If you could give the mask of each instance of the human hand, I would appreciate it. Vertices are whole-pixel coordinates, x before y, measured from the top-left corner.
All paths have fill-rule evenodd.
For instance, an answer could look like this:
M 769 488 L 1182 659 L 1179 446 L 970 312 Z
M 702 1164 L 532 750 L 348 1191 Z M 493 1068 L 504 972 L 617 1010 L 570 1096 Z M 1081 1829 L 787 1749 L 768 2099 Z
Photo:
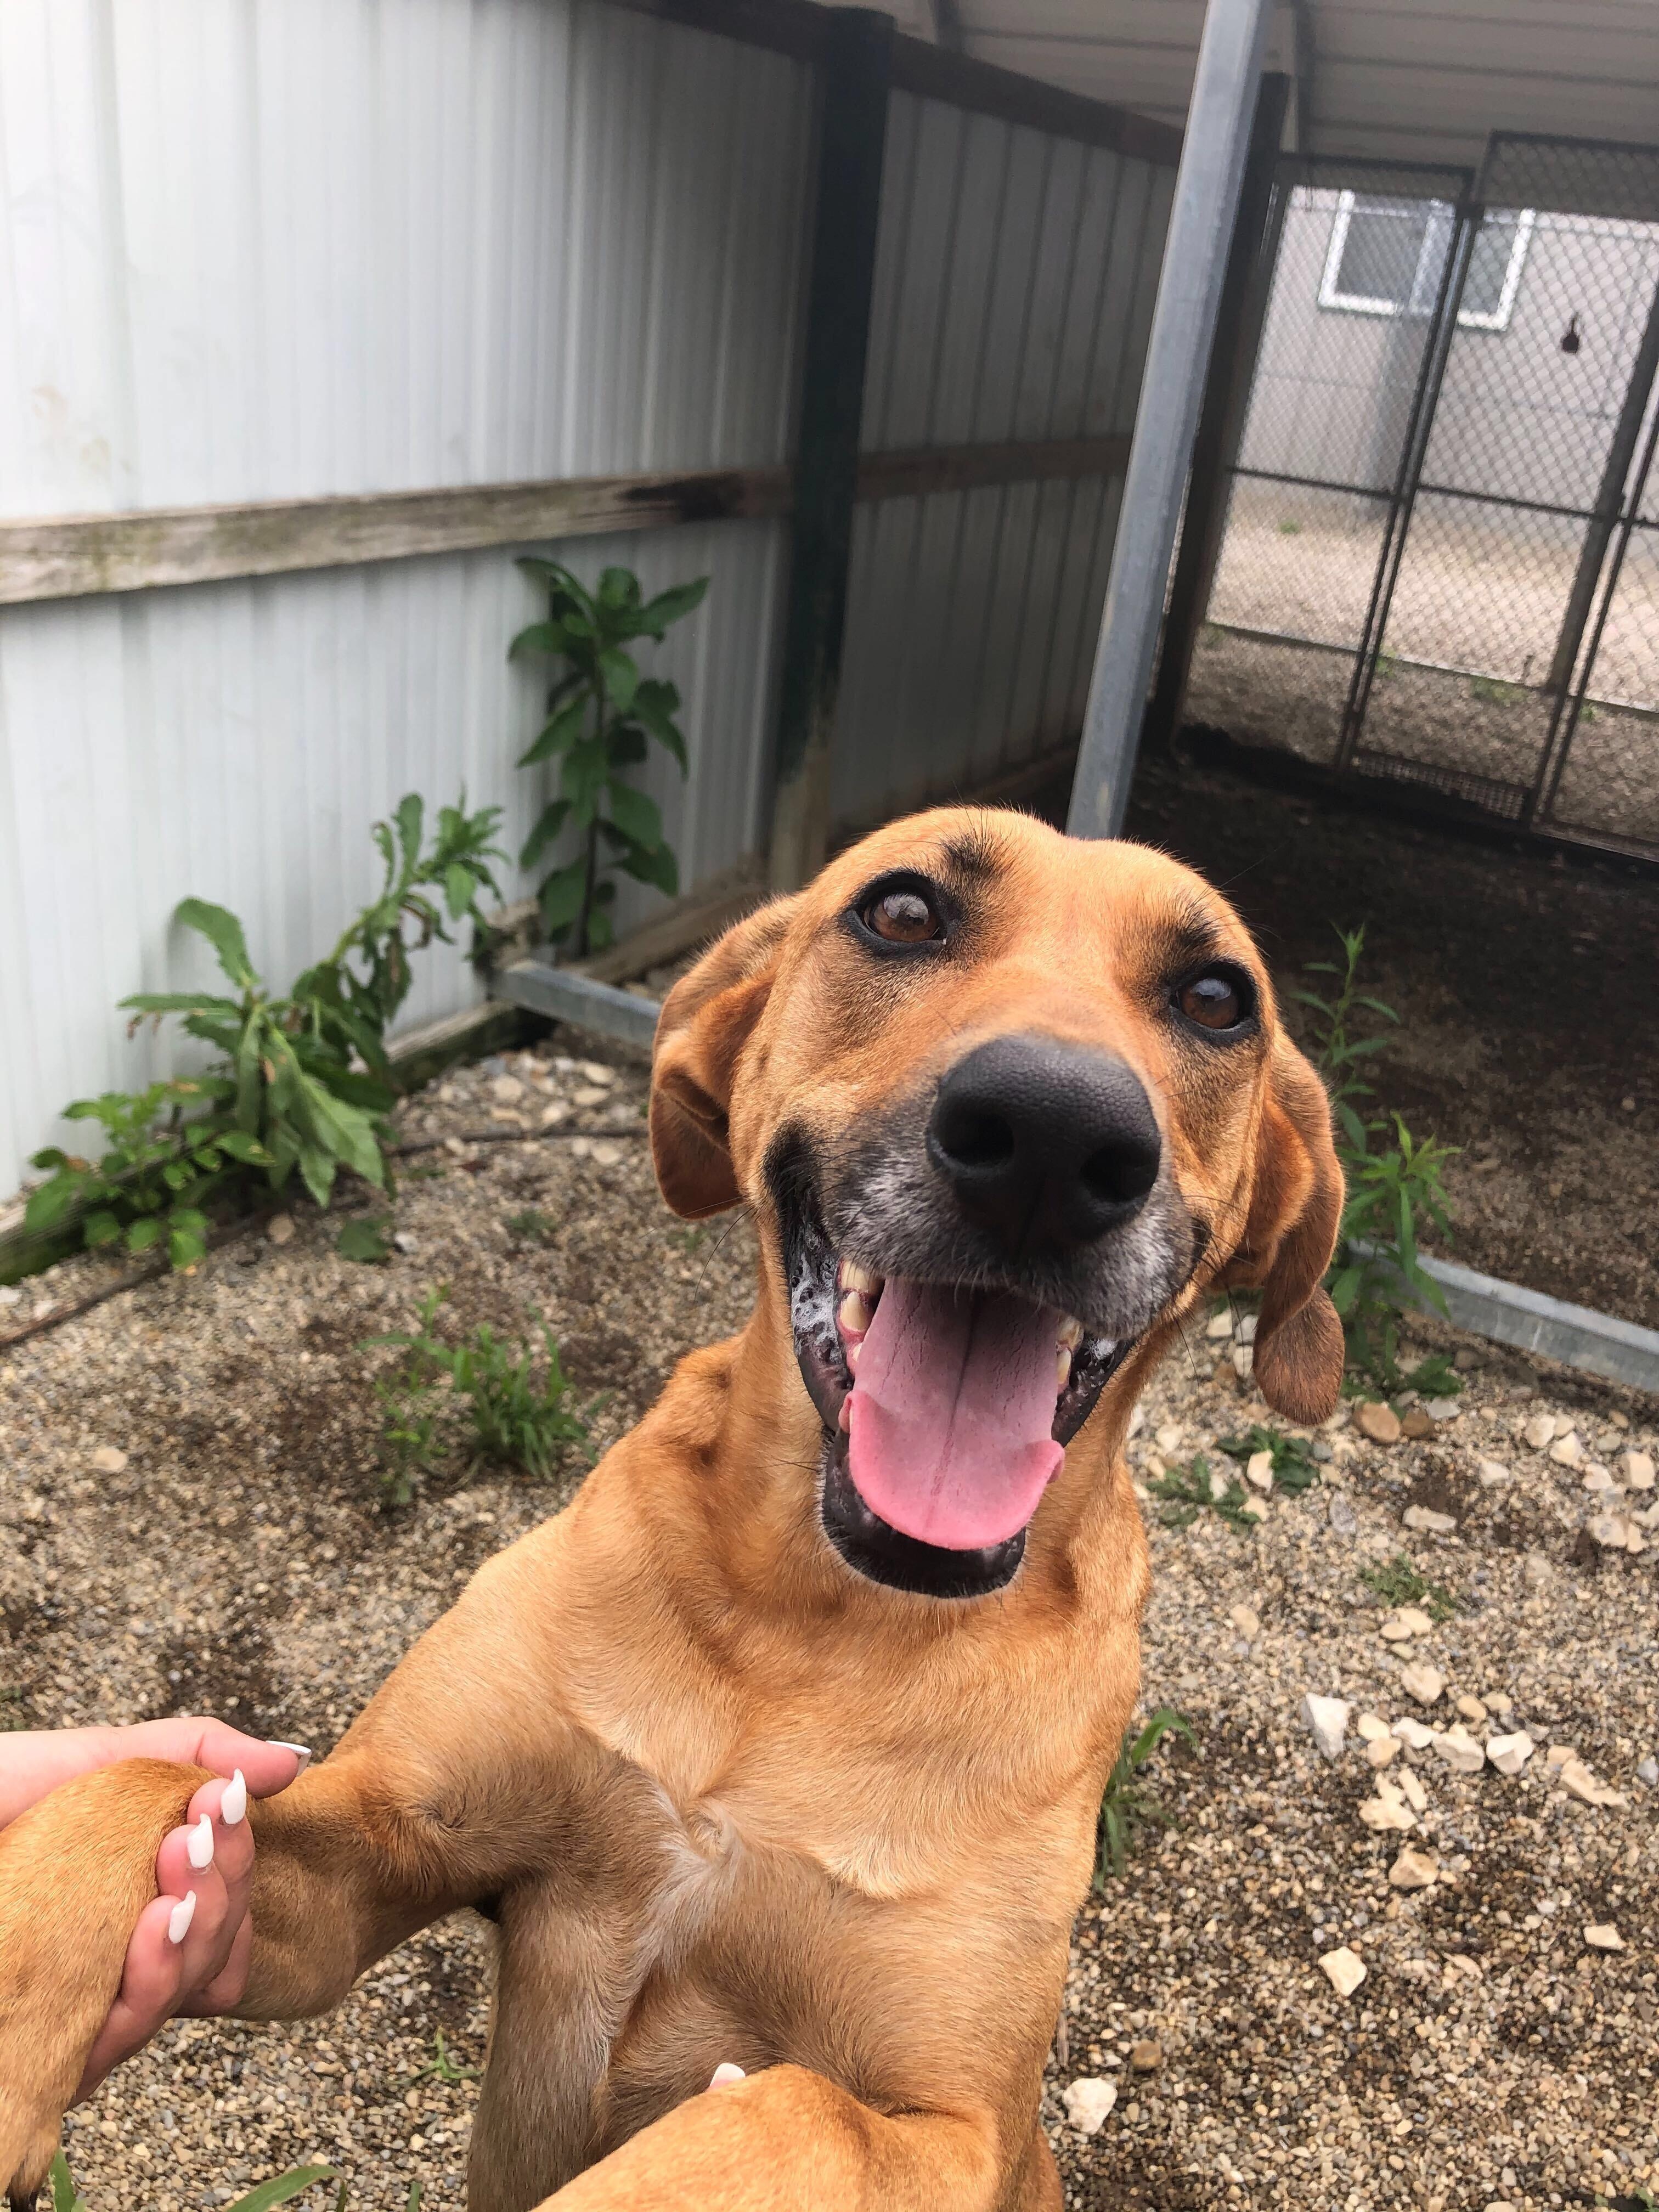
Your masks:
M 252 1934 L 248 1913 L 254 1846 L 246 1815 L 247 1797 L 275 1795 L 295 1780 L 311 1758 L 305 1747 L 252 1739 L 216 1721 L 179 1717 L 128 1727 L 32 1731 L 0 1737 L 0 1828 L 64 1782 L 121 1760 L 144 1758 L 210 1768 L 223 1778 L 201 1785 L 191 1801 L 185 1825 L 167 1835 L 156 1856 L 157 1895 L 140 1915 L 129 1942 L 119 1991 L 88 2060 L 75 2101 L 88 2097 L 115 2065 L 143 2045 L 172 2016 L 220 2013 L 233 2008 L 245 1990 Z

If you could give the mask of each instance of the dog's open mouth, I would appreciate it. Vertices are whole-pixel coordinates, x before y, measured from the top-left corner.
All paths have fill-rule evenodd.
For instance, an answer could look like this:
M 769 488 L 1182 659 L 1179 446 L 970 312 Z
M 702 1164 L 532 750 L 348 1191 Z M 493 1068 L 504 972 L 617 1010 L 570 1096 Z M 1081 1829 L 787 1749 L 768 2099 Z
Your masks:
M 1087 1332 L 1075 1317 L 1008 1291 L 890 1277 L 833 1251 L 808 1209 L 792 1209 L 787 1229 L 795 1347 L 803 1378 L 826 1429 L 822 1510 L 826 1533 L 848 1562 L 875 1581 L 943 1596 L 983 1595 L 1007 1583 L 1023 1558 L 1026 1529 L 1075 1434 L 1128 1346 Z

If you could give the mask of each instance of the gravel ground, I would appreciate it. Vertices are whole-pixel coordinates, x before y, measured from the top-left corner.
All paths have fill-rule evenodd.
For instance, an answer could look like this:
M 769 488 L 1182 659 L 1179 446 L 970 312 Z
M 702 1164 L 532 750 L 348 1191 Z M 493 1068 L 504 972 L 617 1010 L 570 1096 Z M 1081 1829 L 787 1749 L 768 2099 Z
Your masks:
M 1047 2106 L 1071 2203 L 1080 2207 L 1473 2207 L 1623 2203 L 1659 2184 L 1659 1639 L 1655 1637 L 1659 1523 L 1640 1455 L 1656 1452 L 1655 1404 L 1426 1329 L 1465 1370 L 1456 1407 L 1407 1405 L 1399 1442 L 1373 1442 L 1346 1409 L 1312 1443 L 1322 1480 L 1239 1529 L 1210 1510 L 1176 1528 L 1147 1496 L 1157 1581 L 1146 1633 L 1146 1704 L 1178 1705 L 1198 1741 L 1160 1750 L 1147 1782 L 1170 1826 L 1144 1826 L 1126 1872 L 1083 1911 Z M 687 1231 L 660 1206 L 640 1137 L 467 1144 L 459 1133 L 567 1104 L 565 1127 L 633 1122 L 644 1099 L 641 1072 L 620 1065 L 608 1082 L 544 1055 L 458 1073 L 410 1105 L 408 1135 L 440 1139 L 403 1183 L 395 1220 L 404 1247 L 380 1268 L 341 1261 L 332 1224 L 297 1209 L 289 1242 L 250 1234 L 186 1278 L 155 1284 L 0 1355 L 0 1687 L 11 1715 L 46 1725 L 204 1709 L 323 1748 L 480 1560 L 562 1503 L 582 1470 L 541 1485 L 453 1456 L 404 1510 L 384 1504 L 368 1334 L 405 1324 L 428 1285 L 447 1283 L 455 1326 L 553 1324 L 601 1446 L 639 1415 L 681 1352 L 737 1326 L 747 1305 L 750 1234 L 743 1221 Z M 432 2206 L 459 2203 L 473 2082 L 434 2073 L 439 2032 L 456 2071 L 481 2059 L 490 1955 L 484 1924 L 464 1915 L 393 1954 L 329 2020 L 280 2029 L 192 2022 L 171 2029 L 74 2118 L 70 2152 L 92 2212 L 213 2205 L 277 2168 L 322 2155 L 347 2174 L 353 2208 L 402 2208 L 416 2178 Z M 1143 1486 L 1257 1418 L 1243 1346 L 1200 1338 L 1164 1370 L 1131 1449 Z M 1468 1696 L 1486 1699 L 1469 1738 L 1527 1731 L 1536 1747 L 1518 1774 L 1457 1772 L 1433 1742 L 1372 1768 L 1359 1726 L 1407 1717 L 1445 1732 Z M 1422 1573 L 1437 1626 L 1404 1622 L 1360 1577 L 1407 1552 Z M 1299 1709 L 1310 1692 L 1352 1707 L 1340 1755 L 1323 1758 Z M 1424 1799 L 1410 1831 L 1365 1825 L 1384 1788 Z M 96 1272 L 82 1260 L 23 1288 L 23 1314 Z M 1426 1855 L 1434 1878 L 1411 1892 L 1389 1885 L 1402 1846 Z M 1318 1961 L 1346 1944 L 1366 1975 L 1341 1996 Z M 1094 2135 L 1066 2117 L 1109 2090 L 1065 2094 L 1080 2079 L 1116 2093 Z M 1401 1675 L 1427 1665 L 1446 1678 L 1433 1704 L 1415 1703 Z M 1585 1929 L 1611 1926 L 1623 1948 L 1594 1948 Z

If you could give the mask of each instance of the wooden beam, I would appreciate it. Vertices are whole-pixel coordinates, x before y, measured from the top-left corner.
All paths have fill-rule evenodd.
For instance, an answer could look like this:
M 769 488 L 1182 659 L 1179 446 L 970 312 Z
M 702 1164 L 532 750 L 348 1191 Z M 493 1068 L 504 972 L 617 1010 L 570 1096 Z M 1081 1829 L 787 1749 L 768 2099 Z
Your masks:
M 785 516 L 793 506 L 789 471 L 781 466 L 650 476 L 583 478 L 70 517 L 0 520 L 0 605 L 176 586 L 552 540 L 620 530 L 655 529 L 720 520 Z M 860 458 L 855 496 L 862 501 L 1026 481 L 1121 473 L 1128 441 L 1121 437 L 893 450 Z

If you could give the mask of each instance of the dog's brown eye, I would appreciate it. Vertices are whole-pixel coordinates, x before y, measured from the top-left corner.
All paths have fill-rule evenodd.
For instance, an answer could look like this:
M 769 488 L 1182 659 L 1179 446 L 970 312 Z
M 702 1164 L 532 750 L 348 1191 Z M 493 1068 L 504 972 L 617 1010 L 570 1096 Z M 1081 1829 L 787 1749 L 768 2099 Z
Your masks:
M 894 944 L 917 944 L 943 936 L 942 922 L 931 902 L 920 892 L 907 890 L 889 891 L 872 901 L 866 909 L 863 919 L 873 934 Z
M 1219 1030 L 1236 1027 L 1246 1012 L 1237 985 L 1224 974 L 1209 974 L 1196 978 L 1182 986 L 1178 1000 L 1182 1011 L 1189 1019 L 1207 1029 Z

